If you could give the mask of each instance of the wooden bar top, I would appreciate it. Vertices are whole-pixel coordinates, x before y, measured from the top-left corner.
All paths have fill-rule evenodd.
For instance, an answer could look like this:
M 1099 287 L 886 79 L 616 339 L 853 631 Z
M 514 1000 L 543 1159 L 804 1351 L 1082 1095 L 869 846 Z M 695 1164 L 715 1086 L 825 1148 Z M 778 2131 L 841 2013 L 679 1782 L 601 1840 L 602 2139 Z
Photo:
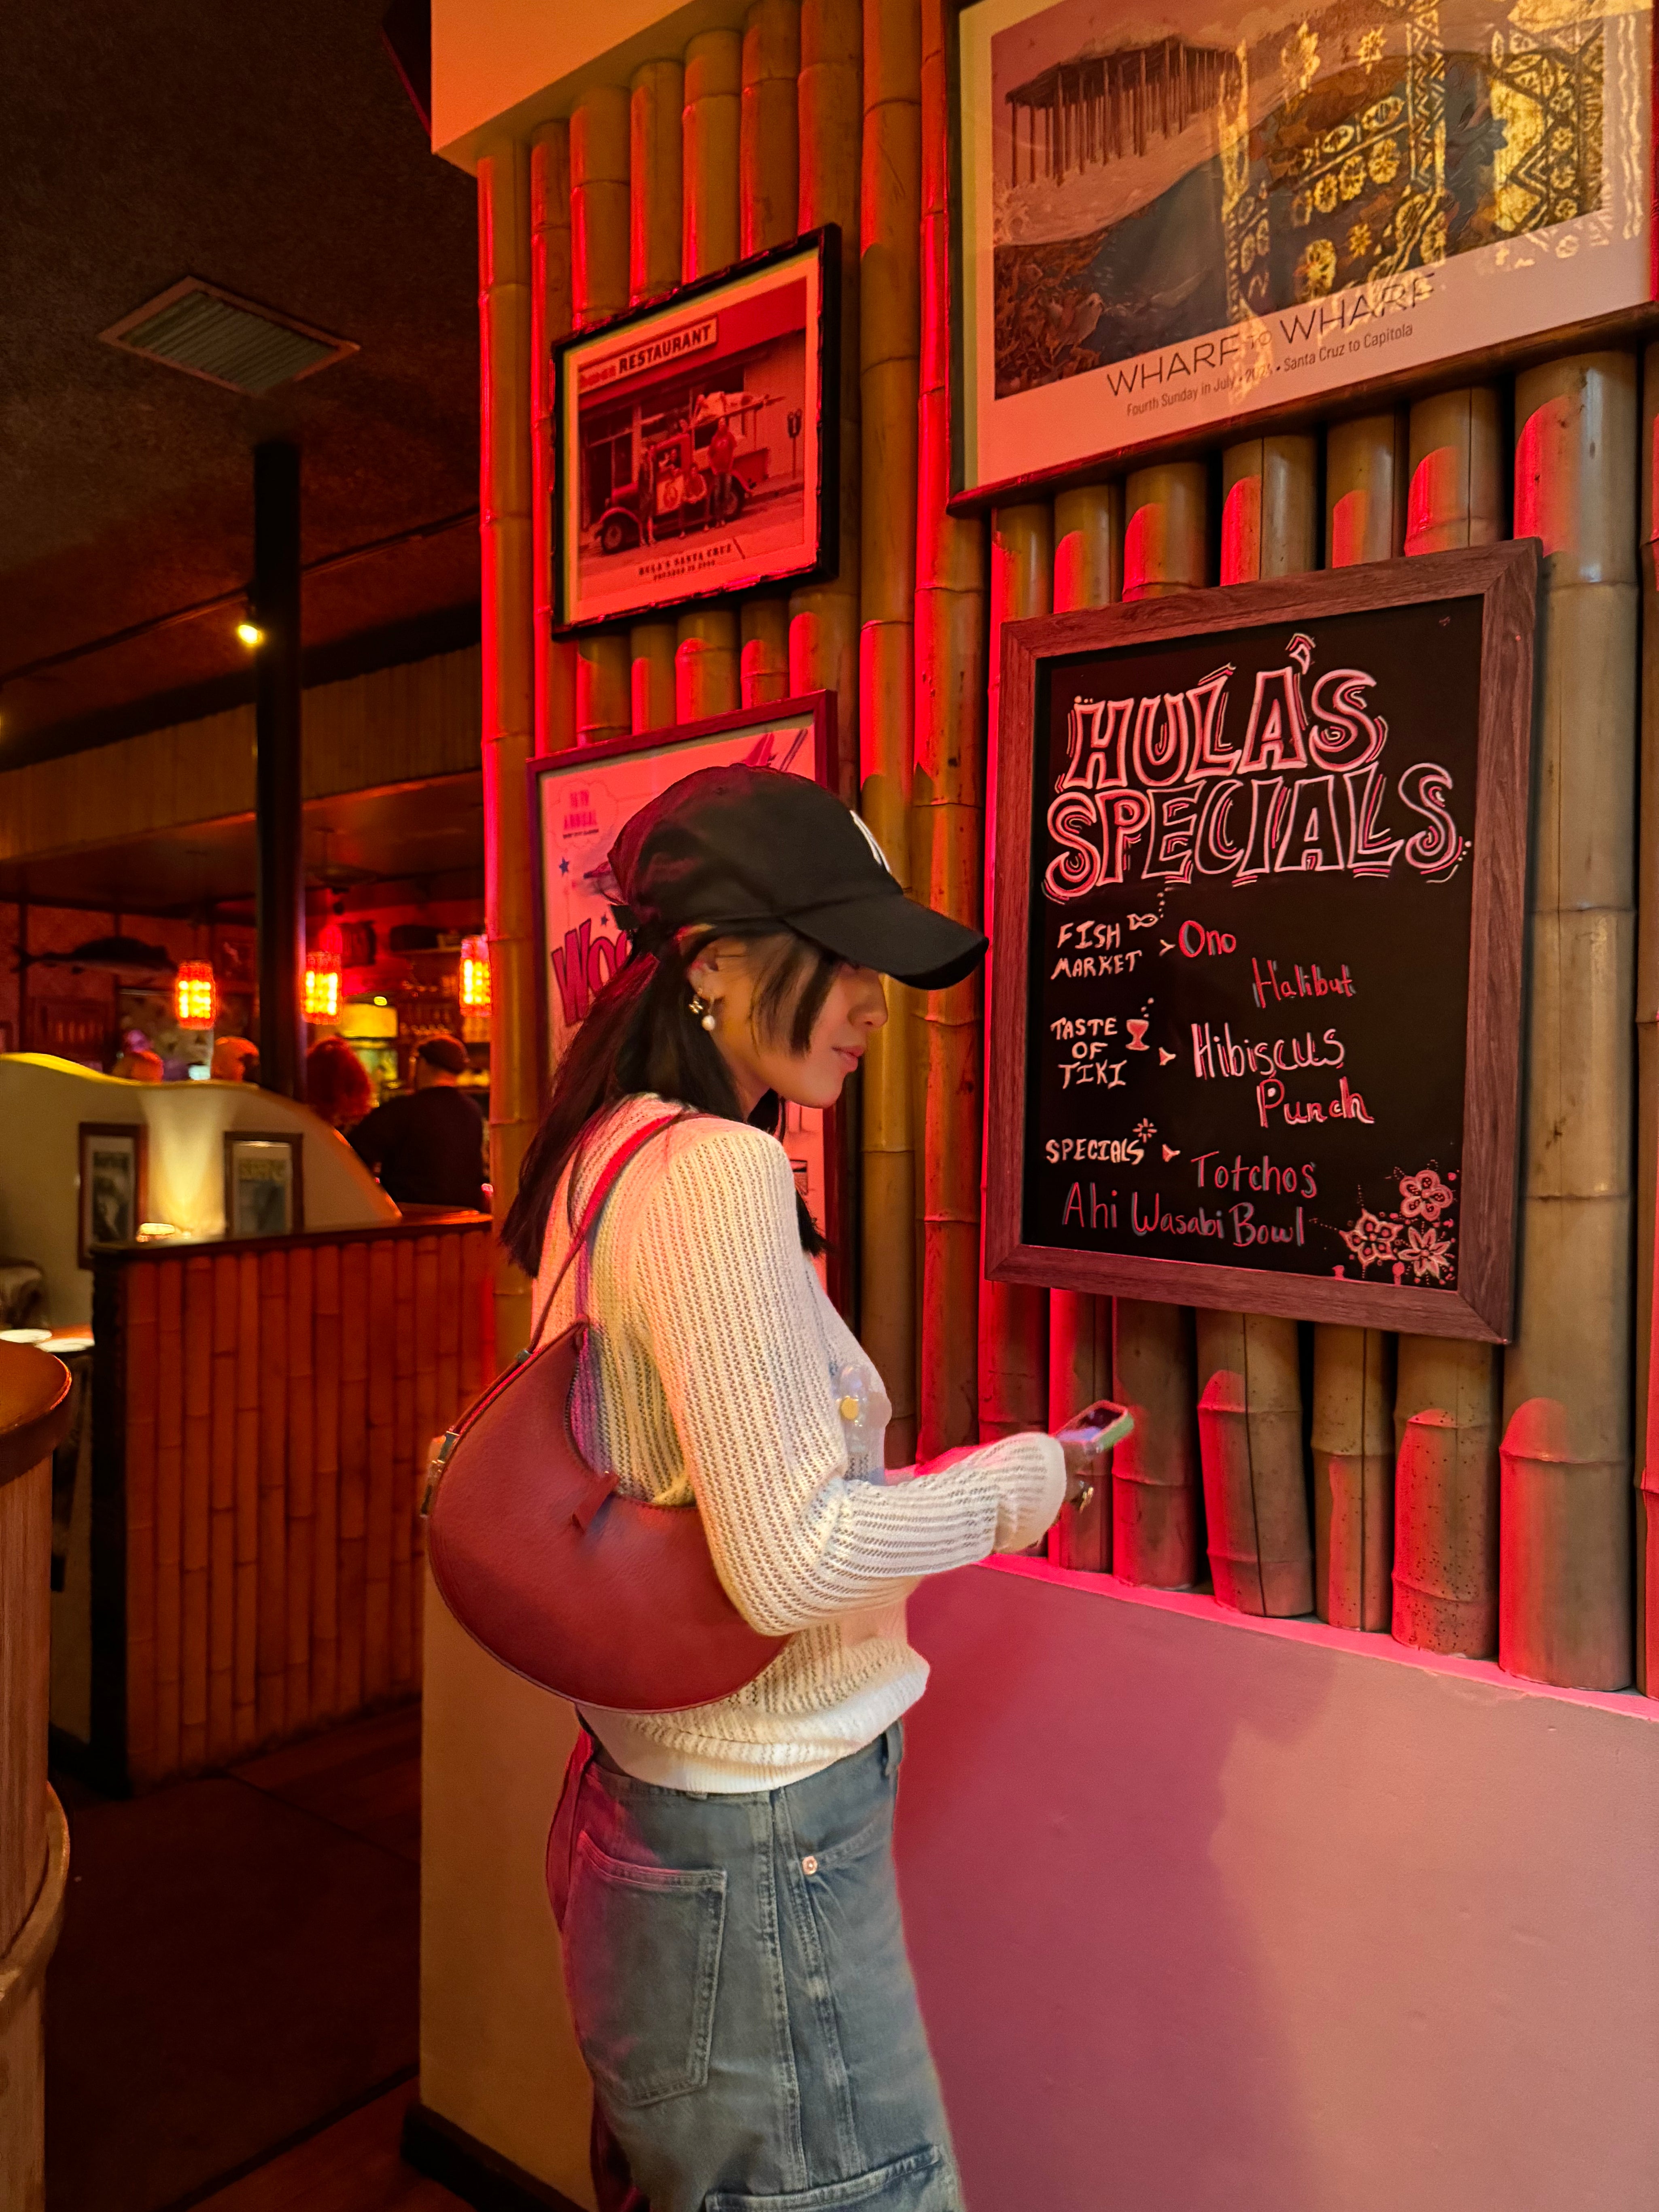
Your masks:
M 66 1431 L 70 1415 L 70 1375 L 61 1361 L 33 1347 L 0 1343 L 0 1486 L 8 1483 L 40 1463 L 54 1448 Z

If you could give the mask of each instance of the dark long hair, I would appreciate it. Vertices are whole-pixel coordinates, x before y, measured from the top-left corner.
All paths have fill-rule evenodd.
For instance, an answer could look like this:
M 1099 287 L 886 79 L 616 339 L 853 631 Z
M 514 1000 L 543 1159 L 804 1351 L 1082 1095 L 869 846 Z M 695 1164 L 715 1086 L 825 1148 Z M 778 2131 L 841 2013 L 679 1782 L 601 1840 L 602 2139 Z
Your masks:
M 739 1121 L 744 1118 L 727 1063 L 691 1008 L 690 965 L 714 939 L 736 937 L 763 950 L 751 1018 L 759 1036 L 804 1053 L 842 962 L 791 929 L 708 929 L 669 940 L 656 954 L 638 953 L 603 986 L 560 1062 L 550 1101 L 523 1162 L 517 1194 L 502 1227 L 501 1242 L 519 1267 L 533 1278 L 538 1271 L 547 1221 L 560 1181 L 592 1122 L 628 1096 L 652 1092 L 708 1114 Z M 823 1235 L 798 1196 L 802 1249 L 816 1255 L 826 1249 Z M 768 1093 L 748 1120 L 775 1132 L 781 1113 L 776 1094 Z

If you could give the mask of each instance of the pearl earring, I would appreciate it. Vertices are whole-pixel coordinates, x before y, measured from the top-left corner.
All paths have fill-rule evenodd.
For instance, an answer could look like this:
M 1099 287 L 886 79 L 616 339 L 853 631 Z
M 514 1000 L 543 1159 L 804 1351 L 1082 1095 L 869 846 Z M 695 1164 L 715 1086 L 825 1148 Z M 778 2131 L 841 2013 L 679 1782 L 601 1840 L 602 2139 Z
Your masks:
M 699 994 L 694 992 L 690 1002 L 690 1010 L 705 1031 L 712 1033 L 716 1026 L 715 1012 Z

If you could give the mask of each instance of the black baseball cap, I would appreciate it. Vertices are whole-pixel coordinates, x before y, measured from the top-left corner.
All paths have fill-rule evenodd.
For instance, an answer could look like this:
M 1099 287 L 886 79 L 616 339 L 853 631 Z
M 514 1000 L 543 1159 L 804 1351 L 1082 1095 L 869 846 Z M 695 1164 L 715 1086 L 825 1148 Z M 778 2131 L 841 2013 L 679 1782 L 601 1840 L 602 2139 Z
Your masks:
M 944 989 L 971 974 L 988 948 L 984 934 L 906 897 L 866 825 L 830 792 L 808 779 L 781 770 L 733 765 L 702 769 L 677 781 L 628 820 L 610 852 L 610 864 L 623 897 L 617 917 L 641 949 L 654 952 L 678 930 L 696 924 L 743 928 L 783 923 L 842 959 L 925 989 Z

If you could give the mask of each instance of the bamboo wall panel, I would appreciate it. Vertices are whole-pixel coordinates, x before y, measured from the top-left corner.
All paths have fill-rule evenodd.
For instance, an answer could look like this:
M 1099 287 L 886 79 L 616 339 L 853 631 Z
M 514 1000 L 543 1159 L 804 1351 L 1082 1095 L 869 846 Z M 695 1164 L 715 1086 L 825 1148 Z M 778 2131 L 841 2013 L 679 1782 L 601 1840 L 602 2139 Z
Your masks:
M 842 769 L 842 795 L 851 804 L 857 799 L 861 506 L 860 261 L 862 82 L 862 17 L 860 0 L 804 0 L 800 17 L 800 70 L 798 82 L 799 153 L 798 227 L 803 234 L 830 222 L 839 226 L 842 241 L 842 345 L 840 387 L 839 544 L 836 574 L 826 582 L 800 588 L 790 595 L 790 682 L 793 693 L 829 689 L 836 694 Z
M 1200 1437 L 1210 1557 L 1217 1597 L 1249 1612 L 1307 1610 L 1293 1601 L 1310 1588 L 1297 1325 L 1278 1316 L 1199 1311 L 1195 1315 Z M 1316 558 L 1317 450 L 1312 437 L 1299 435 L 1246 441 L 1224 453 L 1220 582 L 1224 585 L 1304 572 Z
M 1121 595 L 1122 486 L 1116 483 L 1062 493 L 1054 501 L 1054 608 L 1056 612 L 1114 604 Z M 1055 1429 L 1092 1401 L 1111 1395 L 1111 1299 L 1058 1290 L 1048 1294 L 1048 1425 Z M 1107 1571 L 1114 1566 L 1115 1476 L 1098 1510 L 1081 1518 L 1066 1508 L 1050 1540 L 1049 1554 L 1055 1563 Z M 1138 1513 L 1125 1516 L 1131 1531 L 1127 1557 L 1136 1569 L 1146 1565 L 1133 1540 L 1143 1522 Z M 1133 1500 L 1125 1475 L 1125 1507 Z M 1176 1578 L 1190 1581 L 1189 1571 Z
M 1198 1480 L 1195 1348 L 1190 1310 L 1121 1297 L 1113 1300 L 1113 1366 L 1115 1395 L 1135 1415 L 1135 1434 L 1115 1453 L 1115 1556 L 1120 1480 L 1126 1486 L 1122 1506 L 1160 1509 L 1164 1502 L 1139 1493 L 1189 1490 Z M 1200 587 L 1207 580 L 1206 472 L 1200 464 L 1186 463 L 1135 471 L 1126 480 L 1122 597 L 1132 599 Z M 1164 1549 L 1161 1574 L 1172 1565 L 1173 1538 Z
M 788 605 L 786 599 L 763 598 L 745 600 L 739 612 L 739 703 L 745 708 L 778 700 L 788 696 Z
M 986 665 L 984 524 L 949 515 L 949 282 L 947 91 L 943 0 L 921 0 L 921 329 L 915 624 L 915 750 L 912 817 L 912 872 L 928 904 L 963 921 L 978 924 L 983 878 L 982 719 Z M 925 1132 L 922 1179 L 922 1288 L 918 1383 L 919 1452 L 925 1457 L 976 1437 L 981 1050 L 978 976 L 923 999 Z
M 1634 1085 L 1637 574 L 1638 372 L 1630 355 L 1584 355 L 1524 372 L 1516 382 L 1516 530 L 1544 544 L 1542 655 L 1529 974 L 1529 1068 L 1518 1329 L 1504 1361 L 1505 1432 L 1501 1453 L 1499 1663 L 1514 1673 L 1583 1688 L 1620 1689 L 1632 1680 L 1631 1532 L 1632 1127 Z
M 790 241 L 796 234 L 799 184 L 798 77 L 800 63 L 800 0 L 757 0 L 748 11 L 742 42 L 739 149 L 739 254 L 744 258 Z
M 1395 1400 L 1395 1549 L 1391 1627 L 1396 1639 L 1421 1648 L 1487 1657 L 1498 1650 L 1498 1358 L 1490 1346 L 1406 1335 L 1399 1338 Z M 1478 387 L 1436 395 L 1410 410 L 1407 445 L 1411 467 L 1405 552 L 1413 555 L 1494 541 L 1504 534 L 1507 520 L 1501 406 L 1494 389 Z
M 862 471 L 859 674 L 860 809 L 900 884 L 913 884 L 910 827 L 914 749 L 916 416 L 920 343 L 921 21 L 918 0 L 866 0 L 863 31 L 863 105 L 859 327 Z M 884 1380 L 894 1407 L 887 1451 L 893 1464 L 907 1464 L 915 1454 L 916 1188 L 912 1071 L 916 1046 L 913 994 L 890 981 L 887 1025 L 871 1037 L 861 1076 L 862 1199 L 860 1336 Z
M 553 379 L 550 348 L 574 328 L 572 213 L 568 121 L 562 118 L 538 126 L 530 146 L 531 235 L 531 319 L 532 580 L 535 745 L 539 754 L 560 751 L 575 741 L 576 652 L 573 643 L 550 635 L 556 596 L 552 566 Z
M 1314 1329 L 1313 1473 L 1315 1547 L 1315 1608 L 1320 1618 L 1343 1627 L 1383 1632 L 1390 1626 L 1393 1550 L 1395 1444 L 1392 1424 L 1394 1345 L 1383 1332 L 1320 1325 Z M 1406 424 L 1399 416 L 1387 413 L 1333 426 L 1326 442 L 1326 545 L 1328 565 L 1342 567 L 1394 557 L 1402 548 L 1407 483 Z
M 477 164 L 481 281 L 479 301 L 481 363 L 480 517 L 482 620 L 484 636 L 483 777 L 485 812 L 485 926 L 489 948 L 493 1018 L 489 1103 L 489 1158 L 499 1218 L 509 1203 L 538 1111 L 537 985 L 526 765 L 533 750 L 535 721 L 534 602 L 532 513 L 532 455 L 530 166 L 528 148 L 514 143 L 482 155 Z M 514 1352 L 528 1340 L 530 1285 L 502 1253 L 496 1278 L 497 1334 L 505 1351 Z
M 569 129 L 572 327 L 582 331 L 621 311 L 628 304 L 632 217 L 630 184 L 631 102 L 629 93 L 616 86 L 596 86 L 586 88 L 572 110 Z M 595 742 L 628 733 L 633 726 L 631 656 L 626 631 L 587 631 L 574 642 L 574 720 L 577 742 Z
M 643 64 L 632 76 L 630 93 L 629 195 L 630 218 L 629 294 L 630 303 L 639 304 L 672 289 L 681 280 L 683 185 L 682 109 L 684 104 L 684 70 L 677 60 L 654 60 Z
M 289 1239 L 264 1251 L 222 1250 L 119 1263 L 119 1501 L 125 1542 L 125 1770 L 136 1787 L 204 1769 L 417 1688 L 424 1546 L 416 1512 L 429 1442 L 483 1384 L 493 1360 L 490 1231 L 481 1226 L 434 1224 L 371 1237 Z
M 981 1279 L 979 1306 L 978 1395 L 980 1437 L 987 1440 L 1047 1425 L 1048 1388 L 1048 1294 L 1039 1288 Z M 999 508 L 992 516 L 990 530 L 988 676 L 990 744 L 988 775 L 984 927 L 994 938 L 996 772 L 1000 690 L 1001 629 L 1003 623 L 1051 611 L 1053 587 L 1053 512 L 1047 501 Z M 989 976 L 985 984 L 986 1022 L 990 1023 Z

